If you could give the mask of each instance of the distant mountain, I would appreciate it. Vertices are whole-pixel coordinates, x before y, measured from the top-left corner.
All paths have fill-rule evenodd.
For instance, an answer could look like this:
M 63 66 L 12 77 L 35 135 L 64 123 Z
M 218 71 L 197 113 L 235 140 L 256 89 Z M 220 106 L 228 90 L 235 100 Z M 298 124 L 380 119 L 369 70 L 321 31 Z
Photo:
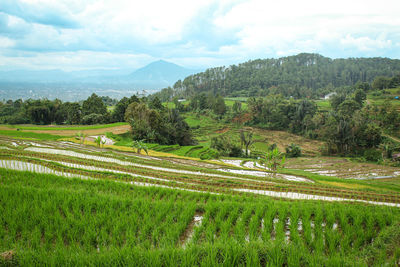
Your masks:
M 143 87 L 149 89 L 160 89 L 164 87 L 171 86 L 179 79 L 183 79 L 187 76 L 200 71 L 188 69 L 167 61 L 159 60 L 160 61 L 153 62 L 129 74 L 129 71 L 117 70 L 113 70 L 101 69 L 76 71 L 68 72 L 60 70 L 24 70 L 0 71 L 0 82 L 21 82 L 50 83 L 54 82 L 75 83 L 101 83 L 124 84 L 128 84 L 132 87 Z
M 172 86 L 175 82 L 199 71 L 196 70 L 188 69 L 172 63 L 163 60 L 159 60 L 151 63 L 142 68 L 139 69 L 130 74 L 127 78 L 140 84 L 158 84 L 162 87 Z
M 141 68 L 134 71 L 124 69 L 120 70 L 96 69 L 66 72 L 58 69 L 50 70 L 0 70 L 0 99 L 10 99 L 45 98 L 52 99 L 57 98 L 70 101 L 85 99 L 89 95 L 94 92 L 101 95 L 119 98 L 137 93 L 144 94 L 154 93 L 161 89 L 169 86 L 173 86 L 175 82 L 199 71 L 188 69 L 172 63 L 161 60 L 149 64 Z

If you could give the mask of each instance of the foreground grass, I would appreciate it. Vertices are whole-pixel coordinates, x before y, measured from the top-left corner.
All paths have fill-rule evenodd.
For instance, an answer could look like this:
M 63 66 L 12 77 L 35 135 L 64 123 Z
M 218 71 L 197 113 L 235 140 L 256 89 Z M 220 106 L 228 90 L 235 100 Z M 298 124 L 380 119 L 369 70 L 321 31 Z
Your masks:
M 85 265 L 188 266 L 198 265 L 203 266 L 219 265 L 226 266 L 308 266 L 312 265 L 337 266 L 353 266 L 393 264 L 400 258 L 400 250 L 388 236 L 399 228 L 400 209 L 395 208 L 309 201 L 279 201 L 260 196 L 238 196 L 188 192 L 152 187 L 148 188 L 107 181 L 71 179 L 50 175 L 37 174 L 0 169 L 0 252 L 7 251 L 13 255 L 11 259 L 0 258 L 0 264 L 79 266 Z M 181 247 L 181 238 L 195 214 L 202 214 L 204 223 L 194 228 L 192 239 L 188 241 L 186 248 Z M 378 239 L 379 244 L 372 242 Z M 300 220 L 302 227 L 298 227 Z

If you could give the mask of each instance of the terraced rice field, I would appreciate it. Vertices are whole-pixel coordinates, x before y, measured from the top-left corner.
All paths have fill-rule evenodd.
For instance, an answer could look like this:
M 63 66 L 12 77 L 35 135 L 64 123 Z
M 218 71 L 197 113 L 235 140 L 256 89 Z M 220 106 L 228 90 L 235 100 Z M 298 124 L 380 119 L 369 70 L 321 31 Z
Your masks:
M 237 194 L 243 192 L 262 194 L 280 198 L 303 199 L 329 199 L 333 201 L 367 201 L 373 203 L 398 206 L 400 202 L 400 195 L 393 193 L 384 193 L 352 190 L 336 189 L 330 186 L 324 185 L 311 178 L 285 174 L 273 174 L 261 169 L 256 170 L 239 166 L 223 164 L 218 162 L 213 163 L 209 162 L 207 167 L 196 166 L 197 161 L 184 161 L 164 160 L 154 157 L 149 157 L 132 153 L 107 150 L 66 142 L 42 142 L 17 141 L 3 137 L 1 142 L 4 149 L 0 149 L 0 165 L 10 169 L 34 171 L 40 173 L 63 174 L 70 176 L 75 174 L 80 176 L 120 181 L 131 183 L 136 182 L 160 186 L 218 193 Z
M 0 263 L 24 265 L 131 265 L 171 266 L 217 265 L 283 266 L 336 265 L 394 264 L 399 260 L 400 250 L 391 244 L 386 237 L 400 227 L 400 195 L 398 191 L 377 186 L 362 180 L 352 180 L 311 174 L 281 173 L 275 175 L 254 165 L 232 161 L 197 161 L 181 158 L 159 158 L 60 141 L 35 141 L 0 137 Z M 353 183 L 358 188 L 342 188 L 325 182 L 342 181 Z
M 287 168 L 302 169 L 309 172 L 327 176 L 331 176 L 349 179 L 377 179 L 396 178 L 400 178 L 400 168 L 386 166 L 369 163 L 355 163 L 345 158 L 321 157 L 316 158 L 305 158 L 289 159 L 287 163 Z

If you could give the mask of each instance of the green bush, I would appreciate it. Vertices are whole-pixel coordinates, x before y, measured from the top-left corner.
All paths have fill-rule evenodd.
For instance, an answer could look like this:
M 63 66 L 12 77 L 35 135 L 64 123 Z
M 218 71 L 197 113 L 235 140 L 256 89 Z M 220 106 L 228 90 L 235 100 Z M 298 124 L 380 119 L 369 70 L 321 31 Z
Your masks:
M 380 151 L 375 149 L 367 149 L 369 150 L 365 150 L 364 153 L 363 157 L 368 161 L 377 162 L 381 160 L 382 160 L 382 155 Z
M 296 145 L 298 144 L 291 143 L 290 145 L 285 148 L 286 152 L 286 156 L 289 157 L 300 157 L 301 155 L 301 150 L 300 146 Z
M 260 158 L 264 156 L 265 156 L 265 152 L 255 150 L 251 150 L 253 151 L 250 151 L 250 157 L 253 158 Z
M 218 151 L 214 149 L 211 149 L 207 150 L 207 152 L 200 155 L 200 159 L 203 160 L 214 159 L 218 159 L 219 157 L 220 156 Z
M 226 135 L 219 135 L 221 136 L 213 137 L 211 140 L 211 148 L 213 148 L 217 150 L 221 155 L 225 156 L 236 157 L 240 157 L 243 153 L 241 148 L 240 145 L 230 139 L 230 137 Z
M 100 124 L 104 122 L 104 116 L 100 114 L 93 113 L 82 117 L 81 123 L 84 124 L 90 125 L 95 124 Z

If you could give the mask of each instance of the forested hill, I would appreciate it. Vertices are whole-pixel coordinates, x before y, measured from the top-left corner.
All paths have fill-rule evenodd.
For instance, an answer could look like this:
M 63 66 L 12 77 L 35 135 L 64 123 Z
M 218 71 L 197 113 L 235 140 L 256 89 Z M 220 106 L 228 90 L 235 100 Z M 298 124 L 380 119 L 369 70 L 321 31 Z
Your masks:
M 320 97 L 338 87 L 355 85 L 358 81 L 371 83 L 376 76 L 383 76 L 390 77 L 400 74 L 400 60 L 385 58 L 362 58 L 332 59 L 316 54 L 303 53 L 295 56 L 284 57 L 276 59 L 261 59 L 249 61 L 238 65 L 234 65 L 227 67 L 220 67 L 208 69 L 203 72 L 186 77 L 183 81 L 176 82 L 174 86 L 175 91 L 179 91 L 186 97 L 202 92 L 220 94 L 223 96 L 251 96 L 264 95 L 270 93 L 280 93 L 286 96 L 301 97 Z

